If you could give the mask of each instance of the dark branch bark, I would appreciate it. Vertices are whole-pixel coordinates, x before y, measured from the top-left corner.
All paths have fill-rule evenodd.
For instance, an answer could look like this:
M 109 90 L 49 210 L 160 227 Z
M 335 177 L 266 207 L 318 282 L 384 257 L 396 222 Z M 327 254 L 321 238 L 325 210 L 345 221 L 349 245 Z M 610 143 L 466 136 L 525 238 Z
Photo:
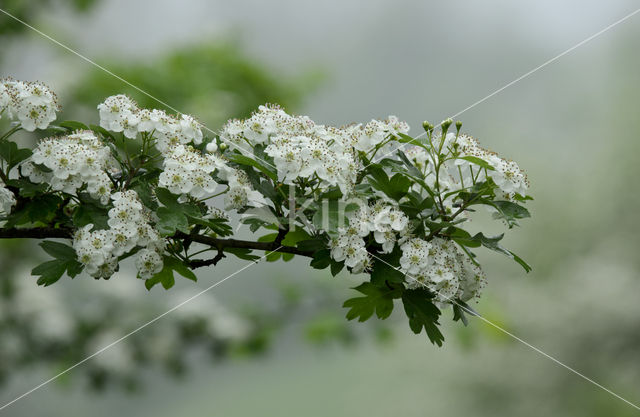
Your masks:
M 226 239 L 214 238 L 209 236 L 199 235 L 188 235 L 181 232 L 178 232 L 172 237 L 186 241 L 190 241 L 199 243 L 214 247 L 220 250 L 226 248 L 239 248 L 252 249 L 266 251 L 275 251 L 283 253 L 289 253 L 309 257 L 313 257 L 313 251 L 304 251 L 292 246 L 282 246 L 281 243 L 275 242 L 260 242 L 232 239 Z
M 62 228 L 42 227 L 44 228 L 7 228 L 9 229 L 0 228 L 0 238 L 4 239 L 27 238 L 37 239 L 54 238 L 71 238 L 73 234 L 72 229 Z
M 171 238 L 183 241 L 187 246 L 192 242 L 203 244 L 217 249 L 218 253 L 214 258 L 205 260 L 193 260 L 189 265 L 193 268 L 212 265 L 216 265 L 221 259 L 225 257 L 224 252 L 225 248 L 237 248 L 257 250 L 272 252 L 288 253 L 308 257 L 313 257 L 313 251 L 304 251 L 292 246 L 282 246 L 280 242 L 276 241 L 270 242 L 258 242 L 245 240 L 216 238 L 197 234 L 192 235 L 180 232 L 176 232 Z M 0 228 L 0 239 L 7 239 L 28 238 L 35 239 L 58 238 L 72 238 L 74 232 L 70 229 L 62 228 L 42 227 L 44 228 Z

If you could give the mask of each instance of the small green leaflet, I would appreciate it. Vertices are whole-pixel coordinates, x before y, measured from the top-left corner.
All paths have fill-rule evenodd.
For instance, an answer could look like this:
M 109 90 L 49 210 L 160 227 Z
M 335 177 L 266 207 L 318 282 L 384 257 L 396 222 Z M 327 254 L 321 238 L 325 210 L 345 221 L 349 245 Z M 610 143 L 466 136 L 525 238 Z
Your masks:
M 189 232 L 188 228 L 189 224 L 188 217 L 201 218 L 201 213 L 198 207 L 189 203 L 178 203 L 178 196 L 172 194 L 169 190 L 162 188 L 156 188 L 156 195 L 158 199 L 165 207 L 158 208 L 156 212 L 159 219 L 156 225 L 157 229 L 162 235 L 167 236 L 174 234 L 177 229 L 185 234 Z
M 373 164 L 368 168 L 371 175 L 368 179 L 369 183 L 375 188 L 381 191 L 394 200 L 398 201 L 405 195 L 406 195 L 411 185 L 411 180 L 401 173 L 397 173 L 390 178 L 386 173 L 379 165 Z
M 240 154 L 230 154 L 228 156 L 229 160 L 238 164 L 253 167 L 257 169 L 266 175 L 275 182 L 277 182 L 277 174 L 267 168 L 263 165 L 251 158 Z
M 485 204 L 489 204 L 497 210 L 497 212 L 493 214 L 494 219 L 503 219 L 507 222 L 509 229 L 516 225 L 518 226 L 517 219 L 529 218 L 530 214 L 528 210 L 524 207 L 516 203 L 508 201 L 493 201 Z
M 391 265 L 399 265 L 399 260 L 402 254 L 399 247 L 395 247 L 394 251 L 389 254 L 383 254 L 375 255 L 370 276 L 371 282 L 379 286 L 385 285 L 386 282 L 400 283 L 404 281 L 404 273 L 400 272 L 397 268 Z
M 363 322 L 367 320 L 375 313 L 378 318 L 385 319 L 390 316 L 393 309 L 393 300 L 402 297 L 404 288 L 402 285 L 385 285 L 379 286 L 369 282 L 366 282 L 354 288 L 354 289 L 365 295 L 349 299 L 344 302 L 343 307 L 351 309 L 346 313 L 346 319 L 351 320 L 358 318 L 358 321 Z
M 15 166 L 32 155 L 32 150 L 24 148 L 23 149 L 19 149 L 16 143 L 8 140 L 0 140 L 0 157 L 7 162 L 7 173 Z
M 471 238 L 476 241 L 481 243 L 481 245 L 496 252 L 501 253 L 516 261 L 518 263 L 524 268 L 526 272 L 530 272 L 532 269 L 526 262 L 514 253 L 500 245 L 499 242 L 503 237 L 503 234 L 491 237 L 487 237 L 482 233 L 478 233 Z
M 197 277 L 182 261 L 170 256 L 164 256 L 163 261 L 164 265 L 161 271 L 145 281 L 145 287 L 149 290 L 154 286 L 159 283 L 166 289 L 170 289 L 175 284 L 174 271 L 186 278 L 197 282 Z
M 37 281 L 38 285 L 48 286 L 58 281 L 65 272 L 72 278 L 79 274 L 83 268 L 82 264 L 78 262 L 75 250 L 71 247 L 63 243 L 51 241 L 44 241 L 39 244 L 45 251 L 55 259 L 43 263 L 32 269 L 31 274 L 39 277 Z
M 59 206 L 63 201 L 61 197 L 51 194 L 38 195 L 32 199 L 25 202 L 21 209 L 13 212 L 7 217 L 7 221 L 4 226 L 6 228 L 14 227 L 20 225 L 31 223 L 35 224 L 39 223 L 44 224 L 48 224 L 55 218 L 59 208 Z
M 475 164 L 479 166 L 488 170 L 495 170 L 495 168 L 490 165 L 484 160 L 480 158 L 472 156 L 462 156 L 464 157 L 459 157 L 459 159 L 462 159 Z
M 81 228 L 89 224 L 93 224 L 94 226 L 93 230 L 97 230 L 108 229 L 109 227 L 107 223 L 108 219 L 108 209 L 92 203 L 88 201 L 85 201 L 77 207 L 73 216 L 73 223 L 77 228 Z
M 66 129 L 70 132 L 72 132 L 78 130 L 89 130 L 89 127 L 82 123 L 77 121 L 63 121 L 59 123 L 57 125 Z
M 431 342 L 439 346 L 443 345 L 444 337 L 438 328 L 438 319 L 440 315 L 440 311 L 432 302 L 433 295 L 429 291 L 422 289 L 406 290 L 402 295 L 402 299 L 407 317 L 409 318 L 409 325 L 414 333 L 419 334 L 424 329 Z

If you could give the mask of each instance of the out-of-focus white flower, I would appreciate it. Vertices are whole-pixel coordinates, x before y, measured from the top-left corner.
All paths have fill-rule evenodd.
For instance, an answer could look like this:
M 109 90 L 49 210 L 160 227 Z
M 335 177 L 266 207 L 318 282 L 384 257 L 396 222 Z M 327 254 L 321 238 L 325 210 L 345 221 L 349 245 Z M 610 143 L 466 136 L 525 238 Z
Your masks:
M 10 79 L 2 79 L 0 82 L 0 113 L 4 111 L 12 118 L 17 118 L 20 122 L 23 129 L 29 131 L 33 131 L 36 129 L 46 129 L 50 123 L 56 119 L 56 113 L 59 109 L 55 94 L 44 84 L 37 82 L 32 82 L 18 81 Z

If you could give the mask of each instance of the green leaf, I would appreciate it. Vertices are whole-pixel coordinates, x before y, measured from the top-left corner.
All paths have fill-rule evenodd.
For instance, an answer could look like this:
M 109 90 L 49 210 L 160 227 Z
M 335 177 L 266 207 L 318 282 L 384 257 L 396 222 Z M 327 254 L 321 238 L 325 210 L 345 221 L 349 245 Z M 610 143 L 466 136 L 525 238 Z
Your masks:
M 284 262 L 288 262 L 292 260 L 295 256 L 294 254 L 290 253 L 282 253 L 282 259 Z M 333 267 L 333 264 L 332 265 Z
M 403 150 L 398 150 L 397 154 L 404 165 L 408 171 L 409 174 L 416 177 L 421 178 L 424 176 L 422 172 L 409 160 Z
M 275 240 L 278 235 L 278 233 L 269 233 L 267 234 L 262 236 L 257 239 L 258 242 L 271 242 L 275 241 Z
M 37 284 L 47 286 L 57 282 L 65 272 L 72 278 L 79 274 L 83 268 L 82 264 L 76 260 L 77 256 L 75 251 L 72 247 L 62 243 L 53 241 L 44 241 L 39 244 L 47 253 L 56 259 L 42 263 L 31 270 L 31 274 L 35 276 L 40 276 L 37 281 Z
M 318 251 L 313 254 L 313 258 L 310 263 L 310 267 L 317 269 L 324 269 L 330 266 L 332 259 L 330 255 L 330 249 L 323 249 Z
M 156 196 L 161 203 L 165 206 L 169 208 L 179 208 L 180 205 L 177 201 L 179 196 L 175 195 L 168 190 L 164 188 L 158 187 L 155 191 Z
M 188 233 L 189 219 L 193 219 L 193 223 L 203 223 L 202 214 L 198 206 L 190 202 L 180 203 L 177 195 L 172 194 L 169 190 L 158 187 L 156 190 L 156 195 L 158 199 L 165 207 L 160 207 L 155 211 L 159 219 L 156 225 L 161 234 L 167 236 L 173 234 L 177 230 Z
M 16 143 L 8 140 L 2 140 L 0 143 L 0 157 L 7 162 L 7 173 L 15 166 L 32 155 L 32 150 L 25 148 L 19 149 Z
M 274 262 L 278 260 L 282 257 L 282 253 L 278 252 L 272 252 L 268 254 L 267 254 L 265 258 L 266 261 L 269 262 Z
M 253 167 L 257 169 L 266 175 L 275 182 L 277 182 L 277 174 L 266 167 L 257 161 L 251 158 L 240 154 L 235 153 L 228 155 L 229 160 L 238 164 Z
M 374 164 L 368 167 L 369 173 L 371 174 L 368 178 L 369 183 L 375 188 L 381 191 L 394 200 L 398 201 L 405 195 L 406 195 L 412 183 L 411 180 L 401 173 L 396 173 L 393 177 L 389 178 L 385 171 L 378 164 Z
M 331 261 L 330 268 L 331 273 L 334 277 L 340 273 L 344 267 L 344 262 L 338 262 L 332 259 Z
M 480 158 L 472 156 L 462 156 L 464 157 L 460 157 L 457 159 L 462 159 L 477 165 L 488 170 L 494 170 L 496 169 L 492 166 L 486 161 Z
M 310 240 L 311 236 L 303 229 L 299 227 L 289 231 L 285 236 L 281 243 L 285 246 L 297 246 L 298 242 Z
M 324 240 L 319 238 L 311 239 L 297 242 L 297 248 L 303 251 L 318 251 L 326 248 L 326 244 Z
M 24 178 L 14 179 L 10 180 L 8 184 L 15 187 L 19 189 L 20 196 L 30 198 L 39 195 L 43 194 L 48 188 L 48 184 L 44 183 L 35 184 Z
M 365 295 L 349 299 L 344 302 L 343 307 L 351 309 L 346 313 L 346 319 L 351 320 L 358 318 L 358 321 L 363 322 L 367 320 L 375 313 L 378 318 L 385 319 L 390 316 L 393 309 L 393 300 L 402 297 L 404 287 L 401 285 L 389 286 L 385 285 L 379 286 L 369 282 L 366 282 L 354 288 L 354 289 Z
M 507 256 L 515 261 L 523 267 L 528 274 L 532 269 L 524 260 L 511 251 L 505 248 L 498 243 L 503 238 L 503 234 L 491 237 L 487 237 L 482 233 L 478 233 L 472 237 L 473 239 L 480 242 L 483 246 L 487 248 Z
M 92 124 L 91 125 L 90 123 L 89 128 L 95 132 L 100 134 L 105 138 L 107 138 L 111 140 L 111 141 L 115 141 L 115 138 L 112 133 L 108 131 L 100 126 Z
M 189 232 L 188 227 L 189 224 L 184 214 L 166 207 L 159 207 L 156 212 L 158 216 L 158 221 L 155 226 L 162 236 L 169 236 L 174 234 L 178 230 L 187 233 Z
M 159 283 L 167 290 L 174 286 L 175 281 L 172 269 L 166 265 L 165 265 L 161 271 L 145 281 L 145 286 L 148 290 L 158 283 Z
M 32 269 L 31 274 L 34 276 L 39 276 L 37 283 L 39 285 L 48 286 L 56 282 L 60 279 L 67 269 L 67 263 L 64 261 L 55 259 L 55 260 L 48 261 L 39 265 Z
M 412 145 L 419 146 L 426 149 L 425 145 L 422 142 L 419 138 L 414 138 L 408 135 L 401 133 L 397 133 L 396 136 L 398 142 L 412 144 Z
M 94 230 L 103 230 L 109 228 L 107 221 L 108 221 L 108 209 L 105 208 L 90 202 L 85 201 L 76 208 L 73 217 L 73 222 L 76 227 L 81 228 L 89 224 L 94 224 Z
M 226 219 L 221 218 L 215 219 L 206 219 L 191 217 L 189 215 L 189 218 L 193 223 L 201 225 L 209 228 L 214 233 L 220 236 L 228 236 L 233 234 L 233 230 Z
M 508 201 L 493 201 L 488 203 L 490 205 L 495 208 L 497 212 L 493 214 L 494 219 L 501 219 L 505 220 L 510 228 L 518 224 L 516 219 L 521 219 L 530 217 L 529 211 L 524 207 L 516 203 Z
M 404 273 L 393 267 L 393 265 L 399 265 L 399 260 L 402 254 L 398 246 L 396 246 L 393 252 L 389 254 L 380 254 L 373 257 L 373 261 L 371 275 L 371 282 L 379 286 L 385 285 L 386 282 L 400 283 L 404 281 Z
M 453 321 L 462 321 L 465 327 L 468 325 L 468 320 L 466 317 L 464 310 L 456 303 L 453 304 L 453 313 L 454 311 Z
M 447 233 L 450 238 L 460 245 L 468 247 L 479 247 L 482 245 L 479 241 L 474 239 L 468 232 L 462 229 L 451 226 L 453 227 L 447 228 Z
M 89 127 L 82 123 L 77 121 L 63 121 L 59 123 L 58 122 L 58 126 L 62 127 L 68 130 L 68 131 L 85 130 L 89 130 Z
M 240 259 L 252 261 L 258 260 L 262 257 L 255 255 L 253 255 L 251 249 L 237 248 L 225 248 L 225 252 L 230 253 L 234 255 Z
M 186 266 L 183 262 L 173 257 L 165 256 L 164 259 L 164 265 L 170 268 L 175 271 L 182 276 L 195 282 L 197 278 L 193 271 Z
M 43 249 L 47 253 L 53 257 L 60 260 L 76 260 L 77 256 L 75 250 L 70 246 L 60 242 L 45 240 L 39 244 Z
M 444 337 L 438 327 L 438 319 L 440 315 L 440 311 L 432 302 L 433 295 L 429 291 L 422 289 L 406 290 L 402 295 L 402 299 L 407 317 L 409 318 L 409 325 L 414 333 L 419 334 L 424 329 L 431 342 L 441 347 Z
M 38 195 L 32 199 L 25 202 L 21 209 L 13 212 L 8 216 L 4 227 L 8 228 L 30 223 L 36 223 L 49 224 L 56 216 L 60 205 L 63 201 L 61 197 L 52 194 Z

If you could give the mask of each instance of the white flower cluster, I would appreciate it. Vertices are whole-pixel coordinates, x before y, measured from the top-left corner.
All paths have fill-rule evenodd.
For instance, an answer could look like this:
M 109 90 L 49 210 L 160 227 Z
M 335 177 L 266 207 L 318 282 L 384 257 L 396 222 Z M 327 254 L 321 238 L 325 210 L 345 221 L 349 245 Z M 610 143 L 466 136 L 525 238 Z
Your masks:
M 495 170 L 488 170 L 487 174 L 502 191 L 508 196 L 512 196 L 517 193 L 522 196 L 526 195 L 529 185 L 526 175 L 515 162 L 501 158 L 495 153 L 487 150 L 480 147 L 478 141 L 471 137 L 466 135 L 460 135 L 457 140 L 460 147 L 461 154 L 464 156 L 471 156 L 479 158 L 487 162 Z M 456 164 L 461 167 L 463 172 L 472 170 L 467 166 L 472 163 L 465 160 L 456 160 Z M 467 182 L 470 183 L 470 176 Z
M 377 243 L 381 244 L 383 253 L 389 253 L 393 251 L 399 236 L 401 238 L 408 232 L 409 218 L 395 206 L 379 202 L 371 207 L 364 205 L 350 215 L 348 219 L 348 227 L 338 229 L 338 235 L 330 241 L 331 257 L 336 261 L 340 262 L 345 261 L 345 265 L 350 268 L 353 273 L 358 273 L 367 270 L 371 263 L 370 256 L 366 249 L 366 239 L 372 232 Z
M 188 115 L 182 115 L 178 118 L 167 114 L 162 110 L 155 109 L 151 110 L 145 109 L 140 109 L 135 101 L 125 95 L 117 95 L 109 97 L 97 107 L 100 115 L 100 126 L 114 132 L 123 132 L 124 136 L 131 139 L 135 138 L 139 132 L 152 132 L 156 140 L 156 147 L 163 153 L 168 151 L 174 145 L 185 144 L 192 142 L 197 145 L 202 142 L 203 135 L 199 123 L 192 117 Z
M 44 84 L 37 82 L 28 82 L 9 79 L 0 79 L 0 114 L 6 112 L 10 118 L 17 118 L 20 122 L 23 129 L 29 131 L 47 128 L 50 123 L 56 119 L 56 113 L 59 109 L 55 94 Z
M 66 136 L 43 139 L 34 150 L 33 155 L 22 163 L 22 172 L 34 183 L 48 183 L 53 190 L 65 192 L 71 194 L 75 193 L 86 184 L 86 190 L 93 198 L 98 199 L 104 204 L 108 202 L 112 187 L 112 183 L 106 172 L 111 164 L 111 154 L 109 148 L 103 145 L 92 131 L 78 131 Z
M 77 231 L 74 237 L 73 246 L 76 251 L 79 261 L 85 266 L 85 270 L 91 275 L 97 278 L 108 278 L 114 273 L 118 265 L 118 257 L 130 251 L 137 246 L 144 248 L 137 252 L 136 265 L 139 276 L 145 279 L 149 278 L 162 269 L 163 265 L 161 254 L 164 249 L 164 241 L 157 232 L 149 223 L 149 216 L 139 200 L 136 191 L 129 190 L 122 192 L 117 192 L 111 195 L 113 202 L 113 208 L 109 210 L 108 229 L 92 231 L 93 225 L 92 223 Z
M 203 154 L 189 145 L 183 145 L 179 144 L 171 147 L 167 150 L 164 160 L 164 170 L 159 177 L 159 186 L 166 188 L 174 194 L 183 194 L 190 195 L 196 198 L 201 198 L 208 194 L 212 194 L 216 190 L 218 183 L 213 179 L 212 174 L 215 170 L 219 170 L 226 169 L 226 164 L 221 158 L 211 153 Z
M 293 116 L 288 114 L 277 105 L 259 106 L 259 110 L 246 120 L 232 120 L 226 124 L 219 137 L 222 141 L 231 143 L 243 151 L 247 146 L 264 145 L 266 153 L 273 158 L 280 181 L 290 185 L 298 178 L 319 178 L 323 189 L 332 186 L 339 186 L 345 195 L 350 191 L 356 180 L 358 171 L 362 166 L 357 151 L 369 151 L 371 147 L 381 142 L 390 135 L 408 131 L 408 126 L 392 117 L 387 121 L 373 121 L 366 125 L 355 125 L 339 128 L 316 124 L 306 116 Z
M 238 210 L 247 207 L 260 207 L 266 205 L 267 202 L 259 191 L 254 190 L 246 173 L 229 167 L 224 171 L 221 172 L 221 176 L 228 181 L 229 188 L 225 195 L 224 205 L 226 209 L 233 209 Z
M 15 195 L 0 182 L 0 216 L 2 216 L 10 214 L 11 210 L 16 203 Z
M 400 262 L 401 269 L 406 275 L 405 280 L 409 288 L 417 288 L 426 287 L 434 293 L 437 301 L 442 304 L 448 304 L 457 299 L 466 301 L 479 296 L 481 290 L 486 284 L 486 278 L 480 267 L 473 263 L 466 255 L 461 252 L 452 241 L 440 238 L 435 238 L 430 242 L 417 238 L 411 238 L 401 245 L 402 255 Z

